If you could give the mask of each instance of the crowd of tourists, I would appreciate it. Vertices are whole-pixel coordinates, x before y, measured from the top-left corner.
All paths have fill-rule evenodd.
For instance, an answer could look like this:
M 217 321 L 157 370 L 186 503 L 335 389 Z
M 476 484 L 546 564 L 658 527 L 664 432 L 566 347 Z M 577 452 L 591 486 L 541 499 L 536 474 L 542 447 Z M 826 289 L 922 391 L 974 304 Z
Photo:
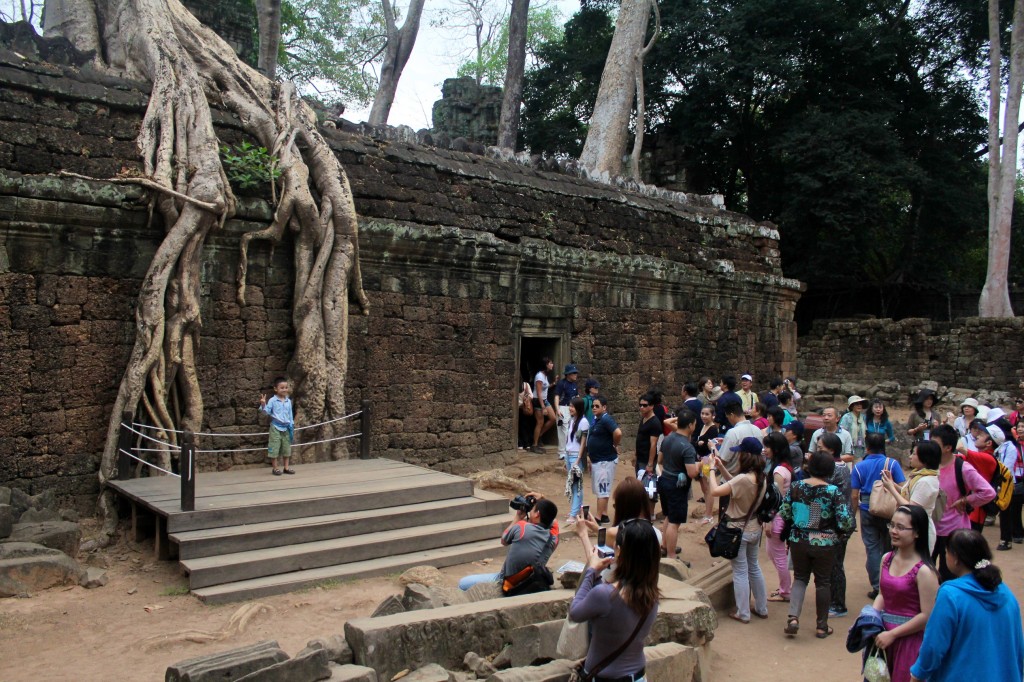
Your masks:
M 835 632 L 830 619 L 847 617 L 846 545 L 858 530 L 865 549 L 869 600 L 849 631 L 848 649 L 861 650 L 867 679 L 948 680 L 957 678 L 1024 680 L 1024 639 L 1018 602 L 1003 582 L 982 528 L 999 521 L 999 552 L 1024 542 L 1024 398 L 1011 408 L 964 399 L 956 413 L 939 409 L 934 391 L 921 390 L 906 423 L 894 423 L 883 401 L 850 396 L 844 412 L 828 406 L 820 412 L 820 426 L 807 438 L 795 379 L 777 378 L 758 394 L 751 375 L 708 377 L 683 385 L 677 408 L 669 409 L 657 388 L 639 396 L 635 449 L 622 452 L 622 431 L 593 377 L 578 388 L 579 369 L 570 363 L 554 384 L 547 378 L 555 366 L 546 358 L 532 386 L 524 382 L 520 404 L 533 429 L 523 447 L 542 454 L 544 432 L 557 428 L 559 458 L 565 460 L 569 523 L 583 542 L 588 568 L 569 615 L 580 620 L 603 619 L 608 629 L 597 628 L 585 665 L 605 670 L 597 678 L 642 680 L 642 643 L 657 610 L 657 556 L 676 556 L 679 526 L 688 522 L 691 492 L 700 506 L 693 521 L 707 529 L 708 548 L 731 561 L 735 607 L 728 616 L 742 623 L 767 618 L 770 601 L 787 605 L 785 636 L 799 635 L 804 598 L 814 577 L 814 636 L 823 640 Z M 912 443 L 907 469 L 885 451 L 904 432 Z M 770 592 L 759 562 L 762 537 L 779 586 Z M 607 525 L 614 555 L 591 545 L 590 534 Z M 588 468 L 596 514 L 582 513 Z M 614 490 L 615 468 L 622 463 L 633 469 Z M 664 517 L 659 530 L 653 522 L 658 501 Z M 608 516 L 608 501 L 614 495 L 614 522 Z M 871 677 L 872 665 L 889 677 Z

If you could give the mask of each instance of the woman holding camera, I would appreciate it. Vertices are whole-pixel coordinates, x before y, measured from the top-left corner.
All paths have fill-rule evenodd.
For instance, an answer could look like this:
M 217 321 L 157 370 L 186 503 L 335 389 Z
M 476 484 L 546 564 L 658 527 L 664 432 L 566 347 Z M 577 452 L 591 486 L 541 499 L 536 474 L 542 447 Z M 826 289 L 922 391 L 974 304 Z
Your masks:
M 579 517 L 574 528 L 582 543 L 588 565 L 569 610 L 569 617 L 574 621 L 591 623 L 592 636 L 584 664 L 585 674 L 601 680 L 631 679 L 635 682 L 645 682 L 644 643 L 656 619 L 660 594 L 658 588 L 660 553 L 660 545 L 652 523 L 644 518 L 632 518 L 621 523 L 615 536 L 615 564 L 606 582 L 601 579 L 602 572 L 612 564 L 613 557 L 601 557 L 591 544 L 587 526 Z

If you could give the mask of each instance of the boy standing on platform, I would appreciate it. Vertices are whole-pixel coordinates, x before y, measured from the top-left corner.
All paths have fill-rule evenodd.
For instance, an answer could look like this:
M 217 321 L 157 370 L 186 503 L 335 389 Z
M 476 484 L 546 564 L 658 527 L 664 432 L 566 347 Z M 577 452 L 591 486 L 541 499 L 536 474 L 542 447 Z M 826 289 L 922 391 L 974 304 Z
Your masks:
M 269 415 L 271 419 L 268 442 L 268 456 L 272 463 L 272 473 L 277 476 L 282 474 L 282 469 L 278 469 L 278 460 L 282 461 L 284 474 L 292 474 L 296 472 L 289 468 L 291 453 L 291 445 L 294 438 L 294 421 L 291 401 L 289 397 L 290 385 L 287 377 L 278 377 L 273 381 L 274 395 L 268 402 L 265 394 L 261 395 L 260 403 L 262 411 Z

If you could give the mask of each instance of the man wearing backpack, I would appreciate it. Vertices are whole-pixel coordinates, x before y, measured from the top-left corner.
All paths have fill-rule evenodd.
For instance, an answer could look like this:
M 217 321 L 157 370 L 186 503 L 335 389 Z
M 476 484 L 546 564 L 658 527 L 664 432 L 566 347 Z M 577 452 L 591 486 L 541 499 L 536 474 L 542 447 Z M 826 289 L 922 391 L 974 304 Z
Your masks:
M 879 588 L 880 568 L 882 556 L 891 549 L 891 545 L 888 524 L 889 520 L 870 513 L 870 497 L 875 482 L 881 480 L 883 469 L 889 470 L 895 483 L 902 484 L 906 480 L 899 463 L 885 455 L 885 435 L 881 433 L 868 433 L 865 437 L 866 457 L 854 466 L 851 475 L 851 483 L 852 489 L 851 506 L 860 508 L 859 514 L 861 522 L 860 531 L 866 554 L 866 568 L 871 586 L 871 592 L 877 595 Z M 884 490 L 879 493 L 887 494 Z
M 947 501 L 946 509 L 941 519 L 936 524 L 936 542 L 931 558 L 938 568 L 941 582 L 956 578 L 946 564 L 946 545 L 949 537 L 955 529 L 971 528 L 969 513 L 970 508 L 978 508 L 995 498 L 996 493 L 988 482 L 972 464 L 957 456 L 954 450 L 958 437 L 957 431 L 948 425 L 940 425 L 931 431 L 931 440 L 940 445 L 941 453 L 939 472 L 940 488 L 945 492 Z
M 986 430 L 978 432 L 973 449 L 962 449 L 958 451 L 958 455 L 971 464 L 999 495 L 993 483 L 993 479 L 998 467 L 995 451 L 998 444 L 1002 442 L 1002 433 L 997 427 L 990 431 Z M 972 528 L 981 532 L 984 527 L 987 514 L 987 510 L 980 507 L 970 511 L 969 516 Z M 996 435 L 1000 436 L 997 441 Z

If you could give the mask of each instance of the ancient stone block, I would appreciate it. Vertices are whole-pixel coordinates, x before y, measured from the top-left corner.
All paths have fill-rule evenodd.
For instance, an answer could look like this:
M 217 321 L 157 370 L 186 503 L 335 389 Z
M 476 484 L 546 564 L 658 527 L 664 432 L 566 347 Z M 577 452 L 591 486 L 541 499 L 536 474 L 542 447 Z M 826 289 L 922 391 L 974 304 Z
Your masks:
M 352 663 L 353 657 L 352 649 L 348 644 L 343 635 L 332 635 L 327 637 L 316 638 L 307 642 L 306 649 L 322 649 L 326 651 L 329 661 L 342 665 Z
M 407 682 L 455 682 L 454 676 L 447 670 L 443 667 L 435 663 L 431 663 L 414 670 L 402 679 L 407 680 Z
M 37 544 L 58 550 L 72 557 L 77 555 L 81 538 L 81 530 L 77 524 L 61 521 L 29 523 L 15 523 L 12 532 L 5 542 L 24 542 Z
M 77 584 L 86 573 L 72 558 L 57 550 L 30 543 L 8 542 L 0 544 L 0 597 L 5 597 L 26 594 L 59 585 Z
M 563 590 L 554 590 L 547 592 L 412 612 L 389 616 L 350 620 L 345 627 L 346 639 L 352 647 L 356 664 L 372 666 L 381 675 L 389 678 L 401 670 L 417 668 L 432 661 L 452 670 L 460 666 L 466 651 L 476 651 L 485 654 L 499 651 L 510 638 L 514 629 L 528 624 L 564 618 L 573 593 Z M 402 647 L 389 646 L 396 641 L 404 642 Z M 445 636 L 436 636 L 442 627 Z
M 331 676 L 329 679 L 335 682 L 378 682 L 377 673 L 372 668 L 350 664 L 330 666 Z
M 512 667 L 528 666 L 546 662 L 557 658 L 556 647 L 565 619 L 530 624 L 512 630 Z
M 689 579 L 690 573 L 690 568 L 679 559 L 670 559 L 664 558 L 660 561 L 659 568 L 660 574 L 680 581 L 685 581 Z
M 264 641 L 253 645 L 184 660 L 168 667 L 165 676 L 165 682 L 222 682 L 226 680 L 235 680 L 256 671 L 287 660 L 288 656 L 279 647 L 276 641 Z
M 412 611 L 420 609 L 436 608 L 470 602 L 465 592 L 456 588 L 452 588 L 439 585 L 431 587 L 414 583 L 407 585 L 402 598 L 402 603 L 406 611 Z
M 406 610 L 401 598 L 395 595 L 389 595 L 376 608 L 371 615 L 371 617 L 378 617 L 389 616 L 402 613 Z
M 440 570 L 433 566 L 414 566 L 401 574 L 398 579 L 399 584 L 405 586 L 414 583 L 430 586 L 443 582 L 444 578 Z M 425 430 L 425 423 L 422 425 L 418 425 L 415 430 Z M 395 426 L 403 426 L 403 422 L 396 420 Z M 386 422 L 382 428 L 388 429 Z M 406 423 L 412 420 L 405 420 Z
M 38 510 L 36 509 L 27 509 L 21 516 L 19 520 L 20 524 L 31 523 L 36 523 L 57 521 L 61 520 L 59 512 L 49 509 Z
M 109 580 L 106 571 L 98 568 L 88 567 L 84 575 L 81 579 L 79 584 L 86 589 L 93 589 L 99 587 L 105 586 Z
M 567 682 L 576 662 L 562 659 L 558 659 L 540 666 L 521 667 L 502 670 L 487 678 L 487 682 Z
M 292 658 L 254 671 L 236 679 L 240 682 L 313 682 L 330 678 L 332 673 L 329 667 L 326 650 L 318 649 L 316 650 L 307 650 Z
M 14 519 L 13 508 L 8 504 L 0 504 L 0 539 L 9 537 L 13 529 Z
M 500 598 L 503 596 L 501 590 L 501 584 L 497 582 L 484 582 L 473 585 L 466 593 L 467 599 L 471 602 L 475 602 Z
M 497 669 L 493 664 L 486 659 L 473 652 L 467 652 L 463 660 L 463 665 L 469 670 L 478 678 L 483 679 L 495 673 Z
M 646 675 L 648 679 L 660 682 L 694 682 L 698 663 L 698 650 L 693 647 L 684 645 L 674 642 L 667 642 L 653 646 L 645 647 L 644 652 L 646 660 Z

